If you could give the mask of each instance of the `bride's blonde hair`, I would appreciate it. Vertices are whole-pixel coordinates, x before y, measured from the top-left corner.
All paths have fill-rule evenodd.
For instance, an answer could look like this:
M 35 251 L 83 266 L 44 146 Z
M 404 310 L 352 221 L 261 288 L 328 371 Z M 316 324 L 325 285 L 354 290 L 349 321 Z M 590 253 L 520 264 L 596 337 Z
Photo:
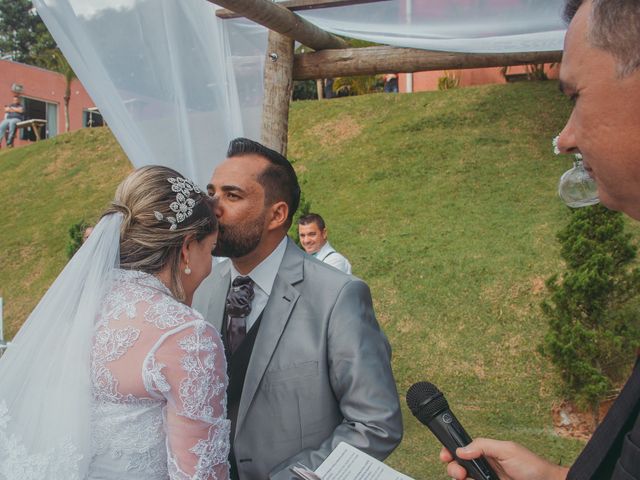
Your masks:
M 117 188 L 114 200 L 103 216 L 118 212 L 124 215 L 120 235 L 120 267 L 129 270 L 138 270 L 154 275 L 169 265 L 171 282 L 169 287 L 175 298 L 182 301 L 186 298 L 180 277 L 180 252 L 185 239 L 200 241 L 210 234 L 217 232 L 218 223 L 213 210 L 213 200 L 204 192 L 191 191 L 188 196 L 195 201 L 190 215 L 177 223 L 174 230 L 167 218 L 177 216 L 169 206 L 176 201 L 177 192 L 172 190 L 173 184 L 168 179 L 183 178 L 181 174 L 171 168 L 160 166 L 146 166 L 133 171 Z

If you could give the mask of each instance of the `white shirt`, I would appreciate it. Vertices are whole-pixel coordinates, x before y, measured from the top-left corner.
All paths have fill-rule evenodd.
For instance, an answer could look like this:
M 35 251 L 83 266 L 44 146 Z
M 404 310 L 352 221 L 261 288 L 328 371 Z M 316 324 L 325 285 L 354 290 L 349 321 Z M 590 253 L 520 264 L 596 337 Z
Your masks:
M 247 333 L 263 311 L 267 303 L 273 287 L 274 281 L 285 253 L 288 237 L 285 236 L 272 253 L 259 264 L 250 272 L 244 276 L 248 276 L 254 281 L 254 295 L 251 312 L 245 320 Z M 239 273 L 231 262 L 230 272 L 231 274 L 231 283 L 236 277 L 244 275 Z
M 332 247 L 328 241 L 327 241 L 319 251 L 314 254 L 317 259 L 332 266 L 345 273 L 351 274 L 352 270 L 351 264 L 344 256 L 339 253 Z

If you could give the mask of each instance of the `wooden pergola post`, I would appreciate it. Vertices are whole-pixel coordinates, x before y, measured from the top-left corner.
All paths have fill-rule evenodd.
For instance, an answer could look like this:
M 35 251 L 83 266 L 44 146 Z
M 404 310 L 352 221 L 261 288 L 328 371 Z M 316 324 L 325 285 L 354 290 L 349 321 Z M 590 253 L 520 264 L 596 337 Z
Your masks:
M 318 100 L 320 100 L 324 98 L 324 80 L 322 79 L 316 79 L 316 87 Z
M 286 155 L 288 136 L 288 117 L 293 85 L 294 40 L 271 30 L 268 35 L 268 42 L 264 73 L 264 97 L 261 132 L 261 142 L 266 146 Z

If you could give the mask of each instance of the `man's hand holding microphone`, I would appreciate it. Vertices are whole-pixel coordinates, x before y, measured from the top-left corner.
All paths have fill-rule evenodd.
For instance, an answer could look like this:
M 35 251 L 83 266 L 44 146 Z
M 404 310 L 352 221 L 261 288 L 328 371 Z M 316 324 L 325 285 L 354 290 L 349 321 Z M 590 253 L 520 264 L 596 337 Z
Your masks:
M 447 464 L 447 474 L 456 480 L 463 480 L 469 478 L 473 480 L 565 480 L 568 469 L 548 462 L 517 443 L 480 438 L 472 440 L 450 409 L 444 396 L 435 385 L 428 382 L 419 382 L 411 386 L 406 396 L 408 407 L 417 419 L 429 428 L 436 437 L 444 446 L 440 453 L 440 460 Z
M 457 457 L 463 460 L 470 460 L 484 457 L 493 468 L 500 480 L 565 480 L 569 468 L 553 464 L 535 454 L 518 443 L 481 438 L 477 438 L 466 446 L 458 448 L 455 453 Z M 447 464 L 447 473 L 452 479 L 461 480 L 468 478 L 467 470 L 459 464 L 448 449 L 443 447 L 440 453 L 440 460 Z

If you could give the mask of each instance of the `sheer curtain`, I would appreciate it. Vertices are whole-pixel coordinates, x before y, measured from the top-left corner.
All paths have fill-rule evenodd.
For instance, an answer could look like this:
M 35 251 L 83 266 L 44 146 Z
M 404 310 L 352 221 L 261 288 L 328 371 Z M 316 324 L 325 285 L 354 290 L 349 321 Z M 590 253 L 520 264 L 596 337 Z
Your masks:
M 258 136 L 262 98 L 262 63 L 266 34 L 264 30 L 242 22 L 224 24 L 216 18 L 212 4 L 202 0 L 34 0 L 36 8 L 134 166 L 157 164 L 169 166 L 192 178 L 202 185 L 206 184 L 215 165 L 223 158 L 228 140 L 239 135 Z
M 561 18 L 564 1 L 560 0 L 388 0 L 380 2 L 343 7 L 326 8 L 297 13 L 322 28 L 335 34 L 395 46 L 434 50 L 460 52 L 490 53 L 561 50 L 565 27 Z
M 205 186 L 215 165 L 223 159 L 228 141 L 238 135 L 259 139 L 263 93 L 262 76 L 266 47 L 266 29 L 244 19 L 220 20 L 215 15 L 216 6 L 205 0 L 33 0 L 36 8 L 134 166 L 157 164 L 170 166 Z M 388 0 L 374 3 L 296 12 L 326 30 L 341 35 L 390 45 L 435 50 L 467 52 L 518 52 L 562 49 L 564 29 L 560 16 L 563 0 Z

